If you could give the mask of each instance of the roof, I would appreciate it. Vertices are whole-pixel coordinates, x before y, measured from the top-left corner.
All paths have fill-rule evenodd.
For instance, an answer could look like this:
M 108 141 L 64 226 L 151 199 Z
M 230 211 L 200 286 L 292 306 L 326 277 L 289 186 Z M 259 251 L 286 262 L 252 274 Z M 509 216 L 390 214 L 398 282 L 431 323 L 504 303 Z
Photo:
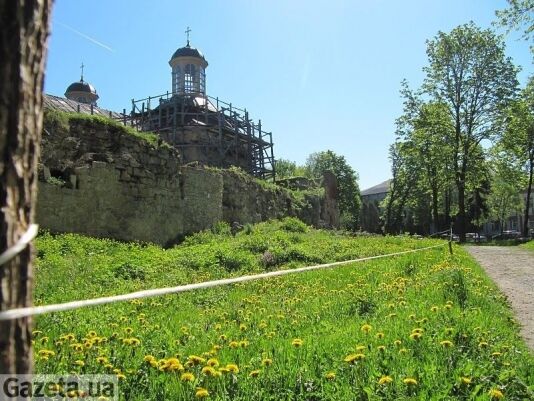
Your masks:
M 123 118 L 122 114 L 101 108 L 96 106 L 85 103 L 83 103 L 61 97 L 56 96 L 47 94 L 43 94 L 43 104 L 45 109 L 53 110 L 57 110 L 65 112 L 77 112 L 81 113 L 88 114 L 100 115 L 117 119 L 118 118 Z
M 187 46 L 177 49 L 173 55 L 172 54 L 171 60 L 178 57 L 195 57 L 204 60 L 207 64 L 207 62 L 203 54 L 197 49 L 189 46 L 189 43 Z
M 389 179 L 379 184 L 364 190 L 361 193 L 362 196 L 369 195 L 371 195 L 385 193 L 389 192 L 390 184 L 392 180 L 390 179 Z
M 96 91 L 94 87 L 90 84 L 89 83 L 82 80 L 81 81 L 75 82 L 70 85 L 69 86 L 66 91 L 65 94 L 69 92 L 74 92 L 72 91 L 91 93 L 96 95 Z

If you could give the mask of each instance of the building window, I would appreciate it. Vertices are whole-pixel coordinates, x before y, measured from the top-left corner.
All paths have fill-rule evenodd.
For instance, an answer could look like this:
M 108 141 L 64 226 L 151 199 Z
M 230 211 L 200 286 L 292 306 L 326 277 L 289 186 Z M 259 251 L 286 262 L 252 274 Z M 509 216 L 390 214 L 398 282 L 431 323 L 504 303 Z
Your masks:
M 205 78 L 206 78 L 205 74 L 205 70 L 203 67 L 199 67 L 199 80 L 200 85 L 199 85 L 201 94 L 202 93 L 205 93 L 205 86 L 206 82 Z
M 196 76 L 196 70 L 195 65 L 191 64 L 187 64 L 185 68 L 184 83 L 184 91 L 187 93 L 195 92 L 195 82 L 197 81 Z
M 181 91 L 181 70 L 179 66 L 177 66 L 173 69 L 172 78 L 173 83 L 172 81 L 173 93 L 177 93 Z

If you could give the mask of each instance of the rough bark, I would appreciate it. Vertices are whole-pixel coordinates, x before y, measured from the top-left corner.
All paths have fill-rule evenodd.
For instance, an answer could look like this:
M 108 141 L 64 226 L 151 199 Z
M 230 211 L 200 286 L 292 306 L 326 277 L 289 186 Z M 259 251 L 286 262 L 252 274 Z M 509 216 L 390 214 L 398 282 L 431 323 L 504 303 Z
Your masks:
M 36 174 L 42 123 L 42 91 L 51 0 L 0 0 L 0 252 L 14 245 L 34 220 L 37 178 Z M 15 373 L 30 373 L 32 368 L 31 345 L 31 319 L 26 318 L 13 321 L 0 322 L 0 374 Z M 28 247 L 11 261 L 0 267 L 0 310 L 5 310 L 32 305 L 32 267 L 33 251 L 32 247 Z

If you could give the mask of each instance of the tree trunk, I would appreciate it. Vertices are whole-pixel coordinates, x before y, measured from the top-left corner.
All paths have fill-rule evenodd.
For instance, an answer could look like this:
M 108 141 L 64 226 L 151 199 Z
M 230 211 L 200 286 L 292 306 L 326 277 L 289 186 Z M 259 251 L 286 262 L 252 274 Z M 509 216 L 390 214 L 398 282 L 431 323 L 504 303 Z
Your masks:
M 456 230 L 459 236 L 459 240 L 462 244 L 466 239 L 465 233 L 466 235 L 466 221 L 465 198 L 465 178 L 460 175 L 457 180 L 458 198 L 458 204 L 457 225 Z
M 51 0 L 0 0 L 0 252 L 13 246 L 33 222 L 36 198 L 37 166 L 42 125 L 42 91 Z M 32 368 L 31 343 L 31 319 L 26 318 L 17 320 L 0 322 L 0 374 L 17 373 L 30 373 Z M 33 247 L 27 247 L 14 259 L 0 267 L 0 311 L 32 305 L 32 269 Z
M 529 183 L 528 183 L 524 215 L 524 220 L 523 235 L 525 238 L 529 236 L 529 212 L 531 200 L 531 194 L 533 181 L 534 169 L 534 160 L 530 158 L 529 165 Z

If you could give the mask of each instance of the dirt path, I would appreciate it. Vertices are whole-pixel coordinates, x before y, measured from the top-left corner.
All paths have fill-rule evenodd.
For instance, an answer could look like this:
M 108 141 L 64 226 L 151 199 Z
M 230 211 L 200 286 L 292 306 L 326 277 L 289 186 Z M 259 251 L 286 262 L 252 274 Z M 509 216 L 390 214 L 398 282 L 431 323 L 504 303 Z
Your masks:
M 522 327 L 521 334 L 531 349 L 534 350 L 534 252 L 515 247 L 481 246 L 466 246 L 466 250 L 476 259 L 503 292 L 508 297 L 516 316 Z

